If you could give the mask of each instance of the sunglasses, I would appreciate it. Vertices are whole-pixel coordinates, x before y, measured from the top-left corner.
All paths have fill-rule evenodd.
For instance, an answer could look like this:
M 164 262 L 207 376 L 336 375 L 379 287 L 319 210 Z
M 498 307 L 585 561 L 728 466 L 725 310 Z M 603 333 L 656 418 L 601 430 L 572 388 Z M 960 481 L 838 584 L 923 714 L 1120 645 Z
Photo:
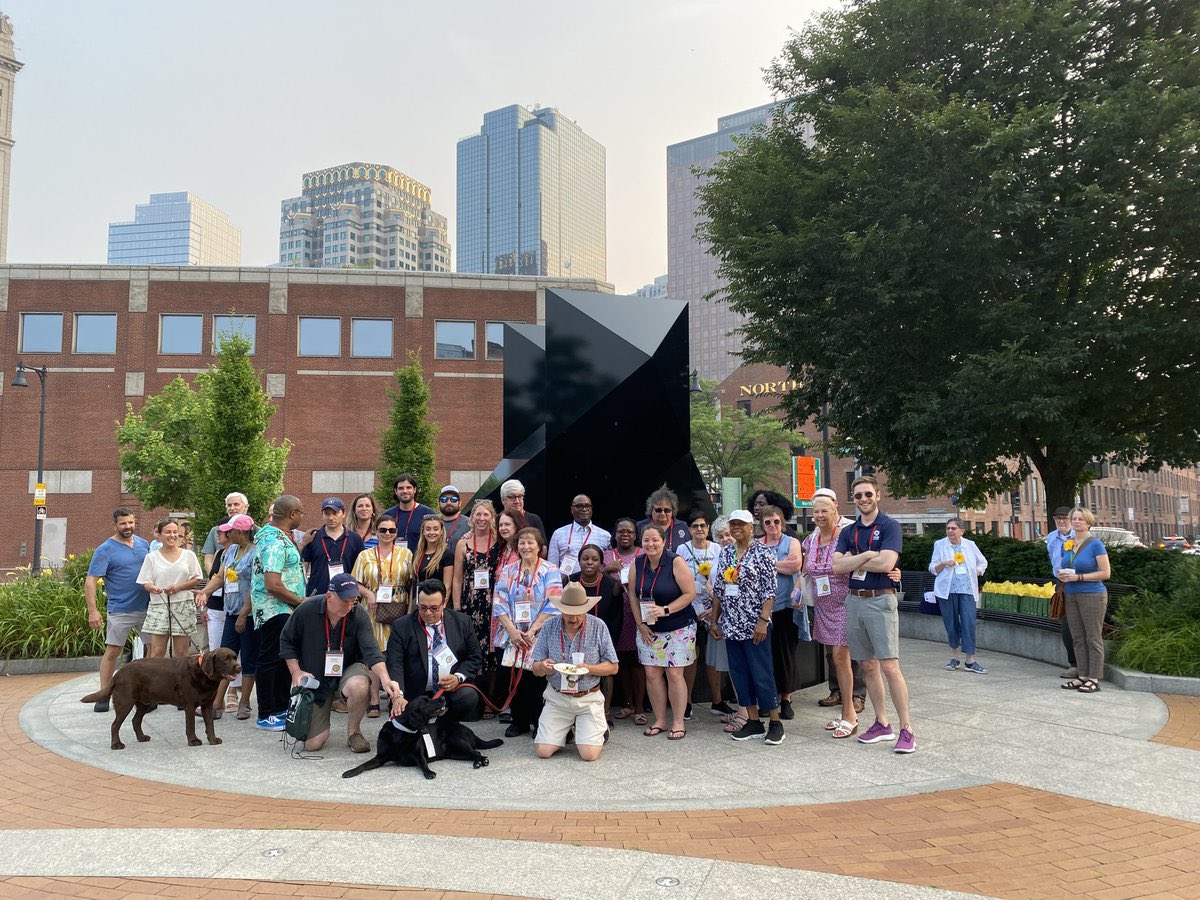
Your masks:
M 439 499 L 440 502 L 456 501 L 460 501 L 460 496 L 457 494 L 442 494 Z
M 376 529 L 378 533 L 397 533 L 398 528 L 387 528 L 381 527 Z
M 857 492 L 852 495 L 854 499 L 872 498 L 875 496 L 874 492 Z
M 702 529 L 708 527 L 706 523 L 700 522 L 696 522 L 689 525 L 690 529 Z
M 781 525 L 783 520 L 778 519 L 764 519 L 763 524 L 770 524 Z
M 665 507 L 653 507 L 653 511 L 659 513 L 671 513 L 674 511 L 673 508 Z

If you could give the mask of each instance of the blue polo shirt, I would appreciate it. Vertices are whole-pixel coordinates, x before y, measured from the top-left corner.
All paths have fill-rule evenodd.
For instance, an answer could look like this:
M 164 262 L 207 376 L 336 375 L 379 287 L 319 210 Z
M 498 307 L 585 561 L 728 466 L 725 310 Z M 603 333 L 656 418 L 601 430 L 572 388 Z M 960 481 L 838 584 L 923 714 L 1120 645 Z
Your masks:
M 868 526 L 861 525 L 861 515 L 852 524 L 845 527 L 840 532 L 835 552 L 854 555 L 869 550 L 892 550 L 899 554 L 902 550 L 902 531 L 900 523 L 879 512 L 874 521 Z M 853 572 L 849 576 L 849 585 L 851 590 L 895 590 L 896 586 L 885 572 L 867 572 L 865 579 L 860 580 L 853 578 Z
M 127 613 L 144 612 L 148 609 L 149 594 L 136 580 L 144 560 L 149 552 L 149 542 L 135 534 L 132 547 L 111 537 L 96 548 L 87 571 L 87 576 L 103 578 L 108 613 Z
M 417 503 L 411 511 L 403 511 L 396 505 L 384 511 L 384 515 L 393 516 L 396 520 L 399 534 L 404 536 L 409 551 L 414 553 L 420 537 L 422 523 L 426 516 L 437 514 L 434 510 L 423 504 Z
M 327 592 L 330 580 L 329 567 L 330 561 L 341 561 L 345 574 L 350 574 L 359 555 L 364 548 L 362 539 L 357 533 L 347 529 L 336 539 L 330 538 L 323 526 L 301 552 L 301 559 L 311 565 L 306 588 L 306 596 L 322 595 Z

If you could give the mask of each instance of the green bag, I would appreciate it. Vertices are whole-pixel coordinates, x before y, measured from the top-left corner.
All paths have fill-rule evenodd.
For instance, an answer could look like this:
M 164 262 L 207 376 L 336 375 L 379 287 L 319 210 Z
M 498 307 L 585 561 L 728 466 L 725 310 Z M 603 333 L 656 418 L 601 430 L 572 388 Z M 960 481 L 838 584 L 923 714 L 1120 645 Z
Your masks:
M 292 689 L 290 703 L 286 715 L 285 732 L 297 741 L 304 741 L 308 738 L 312 710 L 314 703 L 314 692 L 310 689 L 297 687 Z

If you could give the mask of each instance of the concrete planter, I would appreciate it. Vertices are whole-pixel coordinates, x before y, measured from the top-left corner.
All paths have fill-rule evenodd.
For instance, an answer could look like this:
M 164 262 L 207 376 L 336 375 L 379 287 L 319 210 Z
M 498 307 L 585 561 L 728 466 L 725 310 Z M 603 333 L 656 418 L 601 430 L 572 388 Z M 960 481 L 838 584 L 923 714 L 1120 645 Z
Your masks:
M 0 660 L 0 676 L 60 673 L 81 673 L 98 671 L 101 657 L 70 658 L 28 659 Z

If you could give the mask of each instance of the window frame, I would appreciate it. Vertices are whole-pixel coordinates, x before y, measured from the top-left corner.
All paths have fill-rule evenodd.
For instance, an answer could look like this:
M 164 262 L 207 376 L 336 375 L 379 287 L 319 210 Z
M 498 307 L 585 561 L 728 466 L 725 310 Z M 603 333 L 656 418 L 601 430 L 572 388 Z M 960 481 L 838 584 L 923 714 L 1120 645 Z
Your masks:
M 52 312 L 31 311 L 21 313 L 19 343 L 20 353 L 57 354 L 62 354 L 63 339 L 64 313 L 60 312 L 56 313 Z M 29 316 L 44 318 L 57 317 L 59 326 L 58 335 L 58 349 L 50 349 L 30 348 L 26 346 L 26 322 Z
M 196 356 L 203 355 L 204 349 L 204 321 L 205 317 L 203 313 L 160 313 L 159 318 L 158 350 L 160 355 L 169 356 Z M 178 319 L 196 319 L 199 324 L 199 331 L 196 350 L 167 350 L 164 345 L 164 331 L 167 318 Z
M 218 320 L 223 319 L 230 320 L 235 319 L 251 321 L 250 347 L 249 356 L 255 356 L 257 348 L 257 316 L 253 314 L 213 314 L 212 316 L 212 328 L 211 332 L 213 353 L 217 353 L 218 325 Z
M 434 321 L 435 333 L 434 337 L 435 353 L 435 359 L 444 360 L 474 361 L 478 359 L 477 340 L 477 320 L 438 319 Z M 469 356 L 442 356 L 439 351 L 438 328 L 442 325 L 471 325 L 471 351 Z
M 341 332 L 342 316 L 318 316 L 298 315 L 297 320 L 297 357 L 304 358 L 342 358 L 342 336 Z M 337 349 L 335 353 L 303 353 L 303 343 L 304 339 L 303 326 L 306 321 L 318 321 L 335 322 L 337 326 Z
M 369 359 L 390 359 L 395 357 L 395 319 L 388 317 L 352 316 L 350 334 L 350 358 Z M 388 349 L 387 354 L 365 353 L 356 352 L 356 340 L 355 327 L 358 322 L 387 323 Z
M 87 355 L 113 355 L 117 353 L 119 321 L 117 312 L 74 312 L 73 317 L 72 353 Z M 112 334 L 112 348 L 107 350 L 79 350 L 80 322 L 81 317 L 106 318 L 111 318 L 113 323 Z

